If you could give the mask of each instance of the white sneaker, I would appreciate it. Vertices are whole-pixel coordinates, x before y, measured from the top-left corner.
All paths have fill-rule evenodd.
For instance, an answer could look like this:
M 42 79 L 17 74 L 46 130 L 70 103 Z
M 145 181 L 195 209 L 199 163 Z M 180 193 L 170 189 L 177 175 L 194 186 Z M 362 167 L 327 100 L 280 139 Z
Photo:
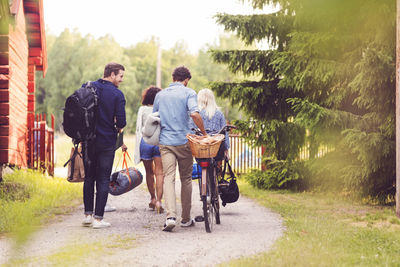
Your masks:
M 83 219 L 82 225 L 87 227 L 91 225 L 93 221 L 93 219 L 92 215 L 86 215 L 84 221 Z
M 192 219 L 188 220 L 190 221 L 185 222 L 181 221 L 180 225 L 182 226 L 180 227 L 190 227 L 195 225 L 195 221 Z
M 176 218 L 172 217 L 169 218 L 168 217 L 164 225 L 163 230 L 163 231 L 167 231 L 170 232 L 176 225 Z
M 116 207 L 112 206 L 108 204 L 106 204 L 104 211 L 105 212 L 111 212 L 116 211 Z
M 102 228 L 106 228 L 111 226 L 111 224 L 107 222 L 106 223 L 103 219 L 101 220 L 94 219 L 92 223 L 92 227 L 96 229 Z

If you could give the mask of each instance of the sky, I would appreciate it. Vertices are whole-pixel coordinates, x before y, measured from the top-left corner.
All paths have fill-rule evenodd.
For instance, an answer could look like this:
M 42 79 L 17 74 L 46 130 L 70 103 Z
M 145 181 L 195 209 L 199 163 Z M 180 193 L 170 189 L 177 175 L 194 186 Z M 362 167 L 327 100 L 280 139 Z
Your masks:
M 218 36 L 224 32 L 223 27 L 216 24 L 213 16 L 218 13 L 239 14 L 253 14 L 270 12 L 268 8 L 263 11 L 252 9 L 248 2 L 242 3 L 238 0 L 43 0 L 44 6 L 44 19 L 47 31 L 52 34 L 58 35 L 66 28 L 72 30 L 77 29 L 83 36 L 90 34 L 97 38 L 110 33 L 118 43 L 125 47 L 148 40 L 153 36 L 159 38 L 162 48 L 169 49 L 177 42 L 183 40 L 191 52 L 196 52 L 206 44 L 215 44 L 218 40 Z

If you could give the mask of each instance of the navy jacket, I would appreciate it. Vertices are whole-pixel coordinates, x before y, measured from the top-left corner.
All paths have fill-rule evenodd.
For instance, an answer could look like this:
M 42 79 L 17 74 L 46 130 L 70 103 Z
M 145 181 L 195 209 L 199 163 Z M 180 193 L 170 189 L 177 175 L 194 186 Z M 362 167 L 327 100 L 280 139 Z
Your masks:
M 124 128 L 126 125 L 125 102 L 126 103 L 124 95 L 121 91 L 110 82 L 106 80 L 100 79 L 91 83 L 97 90 L 97 94 L 99 98 L 98 113 L 98 117 L 96 135 L 96 144 L 99 144 L 103 146 L 115 146 L 117 137 L 117 128 Z

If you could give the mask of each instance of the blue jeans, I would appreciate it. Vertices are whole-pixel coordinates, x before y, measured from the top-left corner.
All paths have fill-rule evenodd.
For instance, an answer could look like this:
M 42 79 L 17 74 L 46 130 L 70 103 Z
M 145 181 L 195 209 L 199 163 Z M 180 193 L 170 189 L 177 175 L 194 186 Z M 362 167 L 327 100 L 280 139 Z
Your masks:
M 89 215 L 93 214 L 94 200 L 94 187 L 96 184 L 96 203 L 94 213 L 94 218 L 102 219 L 104 214 L 104 209 L 108 198 L 110 177 L 115 153 L 115 146 L 103 146 L 98 144 L 96 145 L 92 144 L 88 146 L 87 152 L 92 164 L 85 166 L 85 177 L 83 189 L 83 198 L 85 210 L 85 214 Z

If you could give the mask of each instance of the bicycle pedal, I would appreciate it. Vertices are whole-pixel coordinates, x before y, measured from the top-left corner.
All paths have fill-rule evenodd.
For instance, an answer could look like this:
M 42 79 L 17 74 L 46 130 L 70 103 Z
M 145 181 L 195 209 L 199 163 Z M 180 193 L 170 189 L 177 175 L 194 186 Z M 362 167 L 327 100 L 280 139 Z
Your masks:
M 203 222 L 204 221 L 204 217 L 200 215 L 198 216 L 196 216 L 195 219 L 196 222 Z

